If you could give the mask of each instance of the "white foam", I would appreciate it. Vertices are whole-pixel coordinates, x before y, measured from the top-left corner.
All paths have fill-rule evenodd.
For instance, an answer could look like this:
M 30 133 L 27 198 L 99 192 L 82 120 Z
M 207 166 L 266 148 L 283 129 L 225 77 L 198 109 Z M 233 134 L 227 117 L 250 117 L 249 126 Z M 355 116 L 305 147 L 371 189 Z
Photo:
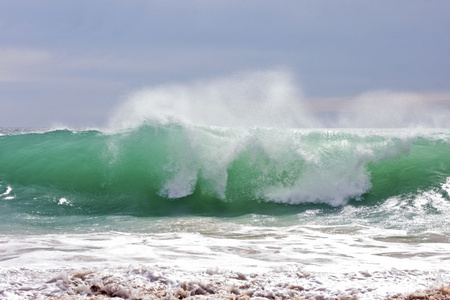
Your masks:
M 344 205 L 351 199 L 356 199 L 371 188 L 370 175 L 367 169 L 369 163 L 408 155 L 414 141 L 421 135 L 432 136 L 435 131 L 421 130 L 413 133 L 403 130 L 324 130 L 243 128 L 239 129 L 209 128 L 187 126 L 182 129 L 182 151 L 175 150 L 164 170 L 167 179 L 159 190 L 160 195 L 171 198 L 179 198 L 191 195 L 200 180 L 215 197 L 225 199 L 229 171 L 242 154 L 246 165 L 253 177 L 248 179 L 259 183 L 250 190 L 254 197 L 268 201 L 293 204 L 306 203 L 325 203 L 335 206 Z M 319 144 L 315 140 L 319 134 L 324 141 Z M 449 139 L 448 131 L 444 138 Z M 178 149 L 178 143 L 173 148 Z M 440 137 L 445 135 L 441 132 Z
M 66 205 L 71 206 L 73 205 L 68 199 L 64 198 L 60 198 L 58 201 L 58 205 Z
M 12 193 L 12 188 L 9 186 L 7 186 L 7 188 L 5 192 L 1 194 L 0 193 L 0 198 L 1 196 L 3 200 L 11 200 L 15 199 L 15 196 L 10 195 L 11 191 Z
M 390 295 L 395 295 L 402 291 L 413 291 L 437 286 L 443 278 L 438 274 L 425 275 L 414 271 L 391 270 L 382 272 L 370 272 L 364 271 L 346 274 L 340 277 L 305 272 L 295 266 L 275 269 L 268 273 L 245 273 L 233 271 L 213 272 L 194 272 L 183 269 L 139 266 L 139 267 L 95 269 L 90 268 L 73 270 L 51 270 L 43 271 L 28 269 L 21 269 L 1 271 L 0 288 L 0 295 L 6 296 L 8 299 L 58 297 L 70 296 L 76 299 L 89 299 L 93 296 L 100 295 L 130 299 L 177 299 L 192 296 L 200 299 L 245 297 L 254 297 L 260 299 L 273 299 L 279 297 L 283 299 L 291 299 L 296 297 L 322 299 L 382 299 Z M 4 278 L 11 280 L 9 285 L 4 284 Z M 416 279 L 420 279 L 427 283 L 417 284 Z
M 7 186 L 7 188 L 5 192 L 1 194 L 0 193 L 0 198 L 1 196 L 5 196 L 9 195 L 12 190 L 13 189 L 9 186 Z
M 323 297 L 327 299 L 354 297 L 361 299 L 377 299 L 401 292 L 411 292 L 417 289 L 425 289 L 438 283 L 439 275 L 444 282 L 450 282 L 447 262 L 449 258 L 450 248 L 447 242 L 411 243 L 403 239 L 404 231 L 352 225 L 327 226 L 321 225 L 293 225 L 281 227 L 239 225 L 224 219 L 206 218 L 188 219 L 179 218 L 162 220 L 163 232 L 134 234 L 114 232 L 91 234 L 71 234 L 15 237 L 11 236 L 0 236 L 0 295 L 7 297 L 37 297 L 75 295 L 86 297 L 102 293 L 135 299 L 142 297 L 152 299 L 156 293 L 163 293 L 175 297 L 176 293 L 186 293 L 190 295 L 224 295 L 241 294 L 256 297 Z M 301 223 L 304 216 L 299 214 L 297 223 Z M 268 223 L 277 221 L 266 217 Z M 261 216 L 253 220 L 259 224 Z

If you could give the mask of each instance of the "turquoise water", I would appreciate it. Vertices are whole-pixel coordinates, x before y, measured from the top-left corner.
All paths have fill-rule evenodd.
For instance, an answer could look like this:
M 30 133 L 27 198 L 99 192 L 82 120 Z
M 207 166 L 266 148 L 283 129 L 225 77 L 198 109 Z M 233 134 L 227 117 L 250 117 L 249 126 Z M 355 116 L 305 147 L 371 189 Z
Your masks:
M 125 219 L 179 216 L 207 216 L 221 218 L 240 217 L 254 215 L 273 215 L 282 224 L 298 214 L 305 215 L 310 211 L 321 212 L 313 218 L 303 218 L 309 222 L 347 222 L 340 217 L 347 207 L 357 208 L 365 213 L 355 217 L 367 224 L 367 213 L 372 223 L 402 229 L 402 224 L 390 222 L 392 212 L 379 209 L 391 198 L 399 199 L 402 207 L 413 208 L 417 200 L 427 192 L 446 201 L 450 200 L 447 187 L 450 176 L 450 134 L 448 130 L 354 129 L 308 129 L 230 128 L 201 126 L 146 124 L 134 129 L 113 132 L 61 130 L 42 130 L 37 132 L 3 129 L 0 138 L 0 218 L 2 233 L 11 233 L 20 228 L 38 232 L 60 228 L 90 228 L 89 222 L 95 223 L 98 230 L 102 230 L 103 226 L 124 227 L 116 224 L 119 216 Z M 440 214 L 439 208 L 429 204 L 420 214 L 428 214 L 430 218 Z M 445 224 L 438 225 L 446 232 Z
M 49 297 L 73 295 L 86 300 L 111 288 L 114 295 L 120 287 L 122 297 L 131 299 L 152 298 L 153 289 L 163 289 L 175 298 L 179 287 L 202 285 L 209 288 L 214 297 L 221 293 L 230 294 L 230 286 L 241 286 L 244 281 L 249 289 L 238 292 L 271 300 L 275 294 L 286 299 L 295 297 L 334 299 L 354 296 L 360 299 L 385 299 L 388 295 L 432 287 L 448 281 L 450 230 L 450 131 L 446 129 L 308 129 L 194 126 L 186 123 L 146 123 L 127 130 L 95 130 L 1 129 L 0 147 L 0 297 L 7 299 L 45 299 Z M 288 285 L 306 287 L 293 291 Z
M 434 106 L 433 101 L 414 94 L 384 92 L 364 94 L 353 99 L 305 100 L 289 74 L 277 71 L 234 76 L 211 81 L 149 87 L 131 94 L 113 110 L 106 130 L 64 129 L 0 128 L 0 299 L 91 298 L 98 295 L 115 295 L 129 299 L 179 299 L 180 288 L 188 295 L 231 299 L 239 295 L 264 299 L 304 299 L 382 299 L 400 293 L 439 287 L 450 282 L 450 123 L 446 101 Z
M 46 299 L 54 297 L 86 299 L 99 295 L 117 295 L 129 299 L 156 299 L 159 292 L 167 299 L 179 299 L 180 289 L 191 295 L 201 292 L 207 297 L 232 299 L 237 295 L 260 298 L 381 299 L 400 293 L 439 287 L 450 280 L 450 122 L 445 102 L 438 107 L 417 95 L 401 93 L 370 93 L 337 103 L 327 100 L 335 110 L 328 116 L 326 102 L 302 100 L 301 93 L 286 72 L 262 72 L 217 80 L 147 88 L 132 94 L 112 112 L 107 130 L 66 129 L 0 128 L 0 299 Z

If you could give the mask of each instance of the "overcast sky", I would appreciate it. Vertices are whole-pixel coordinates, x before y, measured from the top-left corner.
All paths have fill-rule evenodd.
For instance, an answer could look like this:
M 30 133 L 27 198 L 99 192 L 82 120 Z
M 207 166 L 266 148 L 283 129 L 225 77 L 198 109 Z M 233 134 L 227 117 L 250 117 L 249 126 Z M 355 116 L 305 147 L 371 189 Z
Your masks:
M 398 0 L 375 1 L 265 0 L 127 0 L 66 1 L 52 0 L 0 0 L 0 126 L 51 126 L 57 124 L 72 126 L 101 126 L 106 124 L 112 109 L 127 95 L 145 87 L 225 77 L 237 72 L 257 70 L 288 69 L 294 76 L 304 98 L 319 102 L 330 110 L 337 108 L 339 99 L 358 96 L 364 93 L 382 90 L 428 95 L 448 108 L 450 91 L 450 1 Z

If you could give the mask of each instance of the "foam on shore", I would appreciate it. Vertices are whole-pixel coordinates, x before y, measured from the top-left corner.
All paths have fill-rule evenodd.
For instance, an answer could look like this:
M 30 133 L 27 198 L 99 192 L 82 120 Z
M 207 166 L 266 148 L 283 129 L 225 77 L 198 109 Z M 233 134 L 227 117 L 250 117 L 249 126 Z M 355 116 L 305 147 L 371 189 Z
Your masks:
M 102 299 L 112 297 L 118 297 L 126 299 L 298 299 L 386 299 L 390 297 L 401 299 L 408 293 L 433 288 L 435 293 L 446 291 L 442 284 L 443 278 L 438 274 L 427 274 L 416 271 L 392 270 L 372 272 L 357 272 L 341 274 L 325 273 L 309 273 L 295 267 L 275 269 L 266 273 L 242 273 L 238 271 L 224 271 L 217 269 L 208 269 L 202 272 L 195 272 L 175 268 L 140 266 L 136 267 L 105 269 L 53 270 L 44 270 L 20 268 L 1 271 L 0 295 L 9 299 Z

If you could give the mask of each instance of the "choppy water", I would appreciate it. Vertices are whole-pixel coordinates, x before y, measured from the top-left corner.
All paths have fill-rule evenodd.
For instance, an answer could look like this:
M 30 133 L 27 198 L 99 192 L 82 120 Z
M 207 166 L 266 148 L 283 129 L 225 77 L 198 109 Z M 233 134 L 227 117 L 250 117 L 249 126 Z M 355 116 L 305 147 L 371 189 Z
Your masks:
M 445 129 L 316 129 L 225 128 L 221 127 L 147 123 L 137 128 L 115 132 L 62 130 L 30 132 L 3 128 L 0 138 L 0 263 L 4 274 L 0 294 L 6 297 L 73 293 L 83 295 L 96 294 L 88 288 L 83 292 L 73 292 L 72 270 L 94 269 L 90 281 L 103 276 L 101 272 L 106 265 L 114 279 L 141 280 L 142 268 L 170 267 L 165 276 L 147 280 L 147 284 L 178 276 L 196 282 L 217 277 L 215 283 L 233 279 L 232 272 L 255 273 L 261 281 L 268 273 L 284 282 L 300 271 L 312 274 L 307 277 L 296 277 L 294 281 L 303 286 L 310 286 L 310 291 L 299 291 L 298 295 L 331 297 L 353 295 L 363 298 L 381 298 L 398 290 L 411 290 L 448 279 L 450 229 L 450 132 Z M 43 283 L 30 273 L 38 271 L 45 282 L 63 274 L 70 277 L 61 283 Z M 30 285 L 24 290 L 10 283 L 14 275 L 18 281 Z M 137 291 L 125 285 L 129 296 Z M 172 286 L 180 285 L 180 279 L 172 279 Z M 280 295 L 288 296 L 286 287 Z M 382 286 L 374 290 L 371 285 Z
M 129 299 L 178 299 L 189 296 L 206 299 L 232 299 L 240 295 L 256 298 L 382 299 L 400 293 L 440 286 L 450 282 L 450 122 L 447 106 L 431 107 L 415 96 L 400 94 L 370 94 L 349 103 L 324 124 L 305 102 L 298 101 L 300 94 L 284 72 L 271 72 L 210 82 L 158 87 L 138 92 L 116 109 L 106 130 L 40 129 L 1 128 L 0 135 L 0 299 L 43 299 L 68 296 L 74 299 L 89 299 L 93 296 L 116 296 Z

